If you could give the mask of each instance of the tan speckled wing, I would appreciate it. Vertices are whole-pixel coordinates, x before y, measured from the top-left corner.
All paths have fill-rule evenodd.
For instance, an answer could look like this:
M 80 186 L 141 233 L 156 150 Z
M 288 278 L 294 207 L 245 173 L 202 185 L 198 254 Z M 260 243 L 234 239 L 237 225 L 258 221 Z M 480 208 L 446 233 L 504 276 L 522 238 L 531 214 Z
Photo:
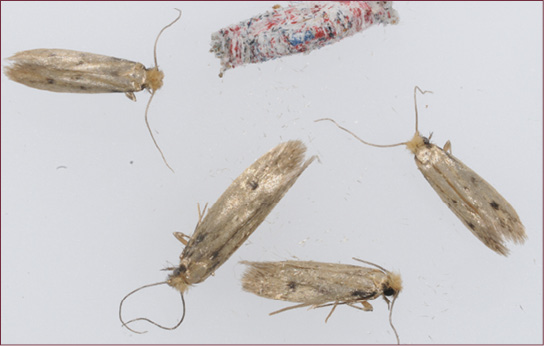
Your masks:
M 310 305 L 319 305 L 331 302 L 355 302 L 363 300 L 372 300 L 383 294 L 383 285 L 387 280 L 387 274 L 379 270 L 358 266 L 342 264 L 324 263 L 309 261 L 255 262 L 243 261 L 248 267 L 242 279 L 242 286 L 244 290 L 265 298 L 295 302 L 306 303 Z
M 313 160 L 314 156 L 304 163 L 304 156 L 306 148 L 301 141 L 289 141 L 279 145 L 264 155 L 249 167 L 236 179 L 232 183 L 211 208 L 198 226 L 181 255 L 180 265 L 170 277 L 169 282 L 172 286 L 182 291 L 189 285 L 202 282 L 230 257 L 262 222 Z
M 140 63 L 112 57 L 78 51 L 59 49 L 34 49 L 17 53 L 8 59 L 12 62 L 12 66 L 6 66 L 3 71 L 10 79 L 33 88 L 57 92 L 80 93 L 138 92 L 146 87 L 146 67 Z
M 475 236 L 487 246 L 498 253 L 506 256 L 510 252 L 505 245 L 506 240 L 516 243 L 523 243 L 526 238 L 525 230 L 514 208 L 488 183 L 476 173 L 452 155 L 446 152 L 441 148 L 433 144 L 427 144 L 418 148 L 415 152 L 415 162 L 424 176 L 440 197 Z

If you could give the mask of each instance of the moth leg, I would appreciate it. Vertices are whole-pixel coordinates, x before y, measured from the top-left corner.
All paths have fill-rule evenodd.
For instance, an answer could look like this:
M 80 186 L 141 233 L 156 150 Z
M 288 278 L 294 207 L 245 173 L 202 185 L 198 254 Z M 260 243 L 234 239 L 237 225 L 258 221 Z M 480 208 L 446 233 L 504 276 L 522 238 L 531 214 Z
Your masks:
M 366 311 L 373 311 L 373 306 L 369 303 L 366 301 L 361 301 L 361 303 L 363 306 L 362 308 L 358 306 L 352 305 L 355 303 L 347 303 L 348 306 L 361 310 Z
M 373 306 L 369 303 L 367 301 L 363 301 L 360 303 L 364 306 L 363 310 L 366 311 L 373 311 Z
M 325 320 L 325 322 L 326 324 L 328 320 L 332 314 L 335 310 L 338 304 L 336 303 L 338 302 L 335 302 L 331 310 L 327 316 Z
M 293 306 L 288 307 L 275 311 L 271 313 L 269 313 L 269 315 L 273 315 L 276 314 L 289 310 L 293 309 L 308 306 L 312 304 L 305 303 L 301 303 Z
M 136 97 L 133 92 L 126 92 L 125 94 L 130 100 L 135 101 L 136 101 Z
M 199 213 L 199 219 L 195 228 L 195 230 L 197 229 L 204 217 L 204 215 L 207 209 L 207 205 L 209 205 L 206 203 L 203 210 L 201 211 L 200 205 L 201 204 L 197 203 L 198 215 Z
M 199 225 L 204 217 L 205 213 L 206 212 L 208 203 L 205 204 L 204 208 L 201 213 L 200 205 L 201 204 L 197 203 L 198 212 L 199 216 L 199 218 L 197 226 Z
M 177 239 L 184 245 L 186 246 L 188 242 L 189 239 L 190 241 L 190 236 L 187 235 L 181 232 L 173 232 L 173 234 L 175 237 Z
M 443 150 L 450 154 L 452 153 L 451 146 L 451 142 L 448 140 L 445 144 L 443 148 Z
M 186 246 L 191 238 L 191 237 L 181 232 L 173 232 L 174 236 L 184 245 Z M 207 207 L 207 202 L 202 212 L 201 213 L 200 204 L 197 204 L 199 219 L 197 225 L 195 229 L 196 229 L 201 222 L 206 211 Z

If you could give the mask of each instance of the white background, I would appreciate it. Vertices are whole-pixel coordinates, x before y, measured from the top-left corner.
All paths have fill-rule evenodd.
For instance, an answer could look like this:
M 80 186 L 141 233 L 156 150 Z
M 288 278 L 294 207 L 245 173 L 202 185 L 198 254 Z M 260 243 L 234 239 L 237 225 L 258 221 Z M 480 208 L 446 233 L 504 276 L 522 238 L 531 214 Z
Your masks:
M 32 89 L 2 77 L 2 264 L 2 343 L 391 343 L 396 342 L 387 321 L 387 305 L 379 298 L 371 313 L 340 306 L 325 325 L 328 309 L 290 311 L 270 317 L 268 313 L 292 304 L 264 299 L 242 291 L 239 280 L 245 267 L 238 260 L 282 260 L 294 258 L 350 264 L 355 256 L 401 272 L 405 287 L 397 302 L 393 318 L 403 343 L 542 343 L 542 3 L 503 2 L 497 3 L 394 3 L 401 20 L 397 26 L 378 26 L 317 51 L 226 71 L 224 79 L 218 78 L 219 62 L 209 51 L 210 33 L 270 9 L 277 2 L 165 3 L 81 3 L 1 2 L 2 60 L 23 49 L 64 48 L 114 56 L 153 65 L 152 46 L 158 31 L 177 16 L 174 6 L 184 11 L 181 20 L 162 35 L 158 48 L 159 64 L 166 74 L 164 87 L 157 94 L 148 115 L 158 141 L 176 173 L 167 170 L 150 139 L 143 118 L 148 93 L 140 92 L 136 104 L 121 94 L 61 94 Z M 308 146 L 308 154 L 319 156 L 247 242 L 208 280 L 186 293 L 187 315 L 184 324 L 176 331 L 165 331 L 143 323 L 132 327 L 150 332 L 138 336 L 121 327 L 117 315 L 120 298 L 136 287 L 167 278 L 162 268 L 176 264 L 183 247 L 170 233 L 180 231 L 191 234 L 197 221 L 197 203 L 213 203 L 236 177 L 256 159 L 282 141 L 301 138 Z M 477 240 L 447 208 L 418 171 L 409 152 L 403 148 L 379 149 L 363 145 L 329 123 L 314 123 L 315 118 L 332 117 L 368 141 L 393 144 L 412 138 L 414 122 L 413 88 L 416 84 L 435 93 L 420 96 L 420 131 L 441 146 L 450 139 L 454 154 L 498 189 L 516 209 L 527 230 L 528 240 L 524 246 L 512 246 L 508 259 L 494 253 Z M 172 326 L 181 312 L 179 295 L 166 285 L 140 292 L 126 302 L 125 319 L 144 316 Z

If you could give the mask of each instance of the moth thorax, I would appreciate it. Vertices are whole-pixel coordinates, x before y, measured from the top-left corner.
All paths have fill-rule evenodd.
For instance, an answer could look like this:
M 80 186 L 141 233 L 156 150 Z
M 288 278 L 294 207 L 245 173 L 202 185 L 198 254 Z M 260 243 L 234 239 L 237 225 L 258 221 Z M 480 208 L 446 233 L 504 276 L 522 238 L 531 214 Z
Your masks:
M 146 78 L 145 87 L 152 90 L 153 92 L 157 90 L 162 87 L 163 83 L 164 73 L 161 71 L 156 67 L 148 69 L 146 69 Z
M 406 142 L 406 146 L 408 150 L 409 150 L 413 153 L 416 154 L 419 149 L 425 145 L 429 143 L 429 141 L 427 138 L 423 137 L 418 133 L 420 132 L 416 132 L 413 137 L 410 141 Z
M 402 289 L 402 280 L 400 274 L 396 273 L 389 272 L 387 275 L 387 280 L 383 283 L 382 288 L 383 294 L 386 296 L 392 296 L 398 294 Z

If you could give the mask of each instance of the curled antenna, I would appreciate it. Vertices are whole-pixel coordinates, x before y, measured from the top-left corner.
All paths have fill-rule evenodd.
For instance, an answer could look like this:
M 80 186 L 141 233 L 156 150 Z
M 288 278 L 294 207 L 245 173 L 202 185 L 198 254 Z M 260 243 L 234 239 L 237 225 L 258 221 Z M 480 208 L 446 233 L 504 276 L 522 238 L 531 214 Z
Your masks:
M 418 91 L 422 94 L 428 93 L 432 93 L 432 91 L 427 91 L 429 90 L 424 91 L 422 90 L 417 86 L 415 86 L 414 89 L 414 96 L 415 114 L 415 129 L 416 133 L 419 133 L 418 128 L 418 109 L 417 104 L 416 91 Z
M 182 14 L 182 11 L 176 8 L 175 8 L 179 13 L 178 17 L 172 22 L 164 27 L 163 28 L 159 33 L 155 41 L 154 48 L 154 59 L 155 67 L 157 67 L 158 69 L 157 56 L 156 51 L 159 38 L 164 31 L 166 29 L 171 26 L 179 20 Z
M 179 322 L 175 326 L 171 327 L 166 327 L 159 324 L 147 318 L 136 318 L 129 321 L 125 322 L 122 317 L 122 307 L 124 302 L 128 297 L 137 292 L 145 288 L 156 286 L 168 283 L 165 281 L 161 282 L 145 285 L 138 288 L 132 291 L 125 296 L 121 301 L 119 307 L 119 318 L 122 323 L 122 325 L 131 331 L 138 334 L 143 334 L 147 332 L 147 331 L 140 332 L 133 329 L 128 326 L 128 324 L 138 321 L 146 321 L 160 328 L 167 330 L 173 330 L 179 327 L 183 321 L 185 316 L 185 303 L 183 293 L 180 293 L 182 302 L 183 309 L 183 313 L 181 318 Z

